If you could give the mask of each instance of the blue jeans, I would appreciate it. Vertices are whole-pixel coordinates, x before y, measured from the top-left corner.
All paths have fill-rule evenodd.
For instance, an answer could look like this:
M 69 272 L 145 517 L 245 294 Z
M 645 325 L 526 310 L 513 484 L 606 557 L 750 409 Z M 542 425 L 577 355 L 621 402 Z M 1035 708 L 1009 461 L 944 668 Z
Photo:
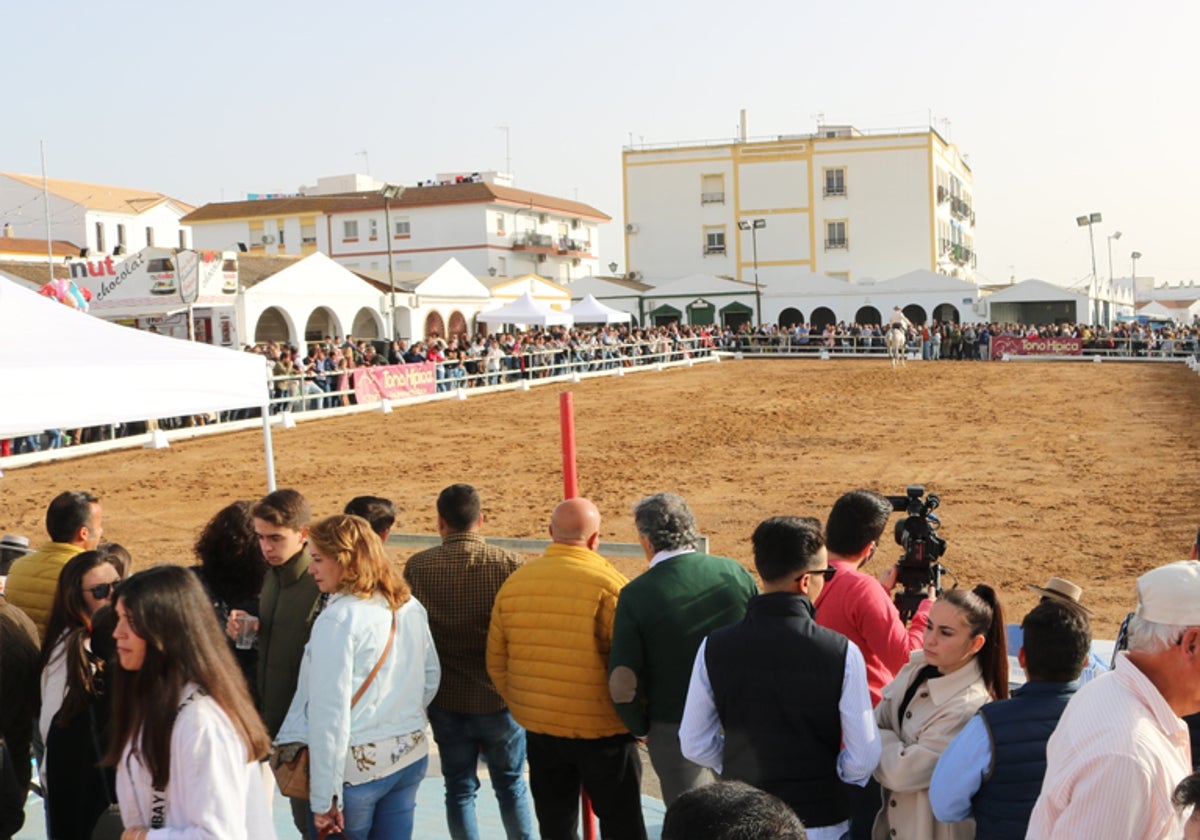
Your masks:
M 487 765 L 507 836 L 511 840 L 532 840 L 534 833 L 529 793 L 523 774 L 526 756 L 525 733 L 506 710 L 490 714 L 473 714 L 457 713 L 430 706 L 427 711 L 439 752 L 445 784 L 445 799 L 448 829 L 452 840 L 479 840 L 474 803 L 480 784 L 476 770 L 481 752 Z
M 426 773 L 429 758 L 425 757 L 388 777 L 357 785 L 343 785 L 343 813 L 345 826 L 344 835 L 347 840 L 411 840 L 414 826 L 414 813 L 418 788 Z

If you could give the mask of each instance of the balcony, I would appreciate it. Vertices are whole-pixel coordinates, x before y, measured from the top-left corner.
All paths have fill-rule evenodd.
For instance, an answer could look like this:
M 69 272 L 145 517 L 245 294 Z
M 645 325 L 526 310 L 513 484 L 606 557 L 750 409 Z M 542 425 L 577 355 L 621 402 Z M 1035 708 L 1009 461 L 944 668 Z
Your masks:
M 953 195 L 950 199 L 950 211 L 952 216 L 959 219 L 973 222 L 974 215 L 970 204 L 966 201 Z
M 823 195 L 825 198 L 834 197 L 846 197 L 846 188 L 844 184 L 826 184 L 823 190 Z
M 726 252 L 726 246 L 723 244 L 712 244 L 710 245 L 706 245 L 703 252 L 705 256 L 718 255 L 724 255 Z
M 555 250 L 559 255 L 578 256 L 591 256 L 591 243 L 583 240 L 577 240 L 565 237 L 560 237 L 555 244 Z
M 701 204 L 724 204 L 725 200 L 725 193 L 723 192 L 712 192 L 702 193 L 701 198 Z
M 942 248 L 942 253 L 949 256 L 951 262 L 957 265 L 964 265 L 969 264 L 975 267 L 977 259 L 977 254 L 970 248 L 960 243 L 954 243 L 949 240 L 941 240 Z
M 828 239 L 825 240 L 825 250 L 831 250 L 839 249 L 843 250 L 848 249 L 848 239 L 843 237 L 844 238 Z
M 528 232 L 514 235 L 512 247 L 514 251 L 530 250 L 549 253 L 556 248 L 555 238 L 548 234 Z

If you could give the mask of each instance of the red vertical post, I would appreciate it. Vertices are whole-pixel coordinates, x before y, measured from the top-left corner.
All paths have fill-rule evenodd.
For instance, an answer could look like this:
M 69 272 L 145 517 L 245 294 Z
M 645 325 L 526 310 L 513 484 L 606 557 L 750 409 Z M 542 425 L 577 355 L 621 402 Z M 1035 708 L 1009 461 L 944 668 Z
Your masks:
M 573 396 L 569 391 L 560 392 L 560 423 L 561 427 L 564 499 L 570 499 L 578 496 L 578 486 L 576 462 L 576 444 L 573 409 Z M 590 801 L 586 793 L 581 790 L 581 808 L 584 840 L 597 840 L 596 826 Z
M 562 453 L 564 492 L 564 499 L 570 499 L 578 496 L 578 486 L 576 464 L 576 443 L 573 410 L 573 397 L 571 392 L 565 391 L 560 393 L 560 415 L 562 442 Z

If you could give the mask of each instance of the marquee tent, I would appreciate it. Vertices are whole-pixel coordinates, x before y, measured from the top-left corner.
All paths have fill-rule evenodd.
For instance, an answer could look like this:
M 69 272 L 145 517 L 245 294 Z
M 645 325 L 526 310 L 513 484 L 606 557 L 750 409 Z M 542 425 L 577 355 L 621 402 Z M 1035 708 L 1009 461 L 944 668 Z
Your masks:
M 266 366 L 261 356 L 175 339 L 114 324 L 36 294 L 0 277 L 0 377 L 4 390 L 4 409 L 0 413 L 0 439 L 52 428 L 72 428 L 195 414 L 264 405 L 268 397 Z M 270 473 L 270 443 L 268 438 L 268 469 Z
M 476 317 L 478 321 L 490 324 L 506 324 L 548 326 L 557 325 L 570 326 L 575 322 L 571 314 L 552 309 L 547 305 L 536 300 L 527 292 L 523 294 L 514 301 L 499 308 L 479 313 Z
M 598 324 L 629 323 L 632 317 L 629 313 L 612 308 L 598 301 L 592 294 L 588 294 L 581 300 L 575 303 L 568 311 L 574 318 L 576 324 Z

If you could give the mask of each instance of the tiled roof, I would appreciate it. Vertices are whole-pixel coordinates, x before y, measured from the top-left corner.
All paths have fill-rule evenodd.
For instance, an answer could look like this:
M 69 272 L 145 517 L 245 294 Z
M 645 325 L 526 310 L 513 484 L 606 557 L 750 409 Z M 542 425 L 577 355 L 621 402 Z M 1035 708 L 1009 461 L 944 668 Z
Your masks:
M 0 236 L 0 255 L 13 254 L 24 254 L 42 256 L 47 254 L 46 241 L 41 239 L 6 237 Z M 80 247 L 68 241 L 62 240 L 53 240 L 52 244 L 54 257 L 78 256 L 80 252 Z
M 244 288 L 250 288 L 300 261 L 303 257 L 296 255 L 254 255 L 241 252 L 238 256 L 238 284 Z
M 14 261 L 0 259 L 0 272 L 20 279 L 39 288 L 48 281 L 47 266 L 45 262 Z M 65 263 L 57 262 L 53 264 L 54 278 L 69 278 L 69 270 Z
M 171 201 L 186 213 L 195 209 L 191 205 L 157 192 L 94 184 L 50 178 L 46 180 L 47 191 L 54 195 L 93 210 L 139 214 L 163 202 Z M 0 173 L 5 176 L 40 190 L 42 186 L 42 179 L 38 176 L 23 175 L 14 173 Z
M 530 208 L 533 212 L 545 212 L 597 221 L 611 221 L 610 216 L 586 204 L 509 187 L 479 182 L 407 188 L 402 195 L 392 200 L 389 205 L 393 212 L 402 212 L 409 208 L 455 204 L 496 203 Z M 374 191 L 368 192 L 245 201 L 210 203 L 184 217 L 181 221 L 186 224 L 244 218 L 275 217 L 308 213 L 334 213 L 383 209 L 383 197 Z

